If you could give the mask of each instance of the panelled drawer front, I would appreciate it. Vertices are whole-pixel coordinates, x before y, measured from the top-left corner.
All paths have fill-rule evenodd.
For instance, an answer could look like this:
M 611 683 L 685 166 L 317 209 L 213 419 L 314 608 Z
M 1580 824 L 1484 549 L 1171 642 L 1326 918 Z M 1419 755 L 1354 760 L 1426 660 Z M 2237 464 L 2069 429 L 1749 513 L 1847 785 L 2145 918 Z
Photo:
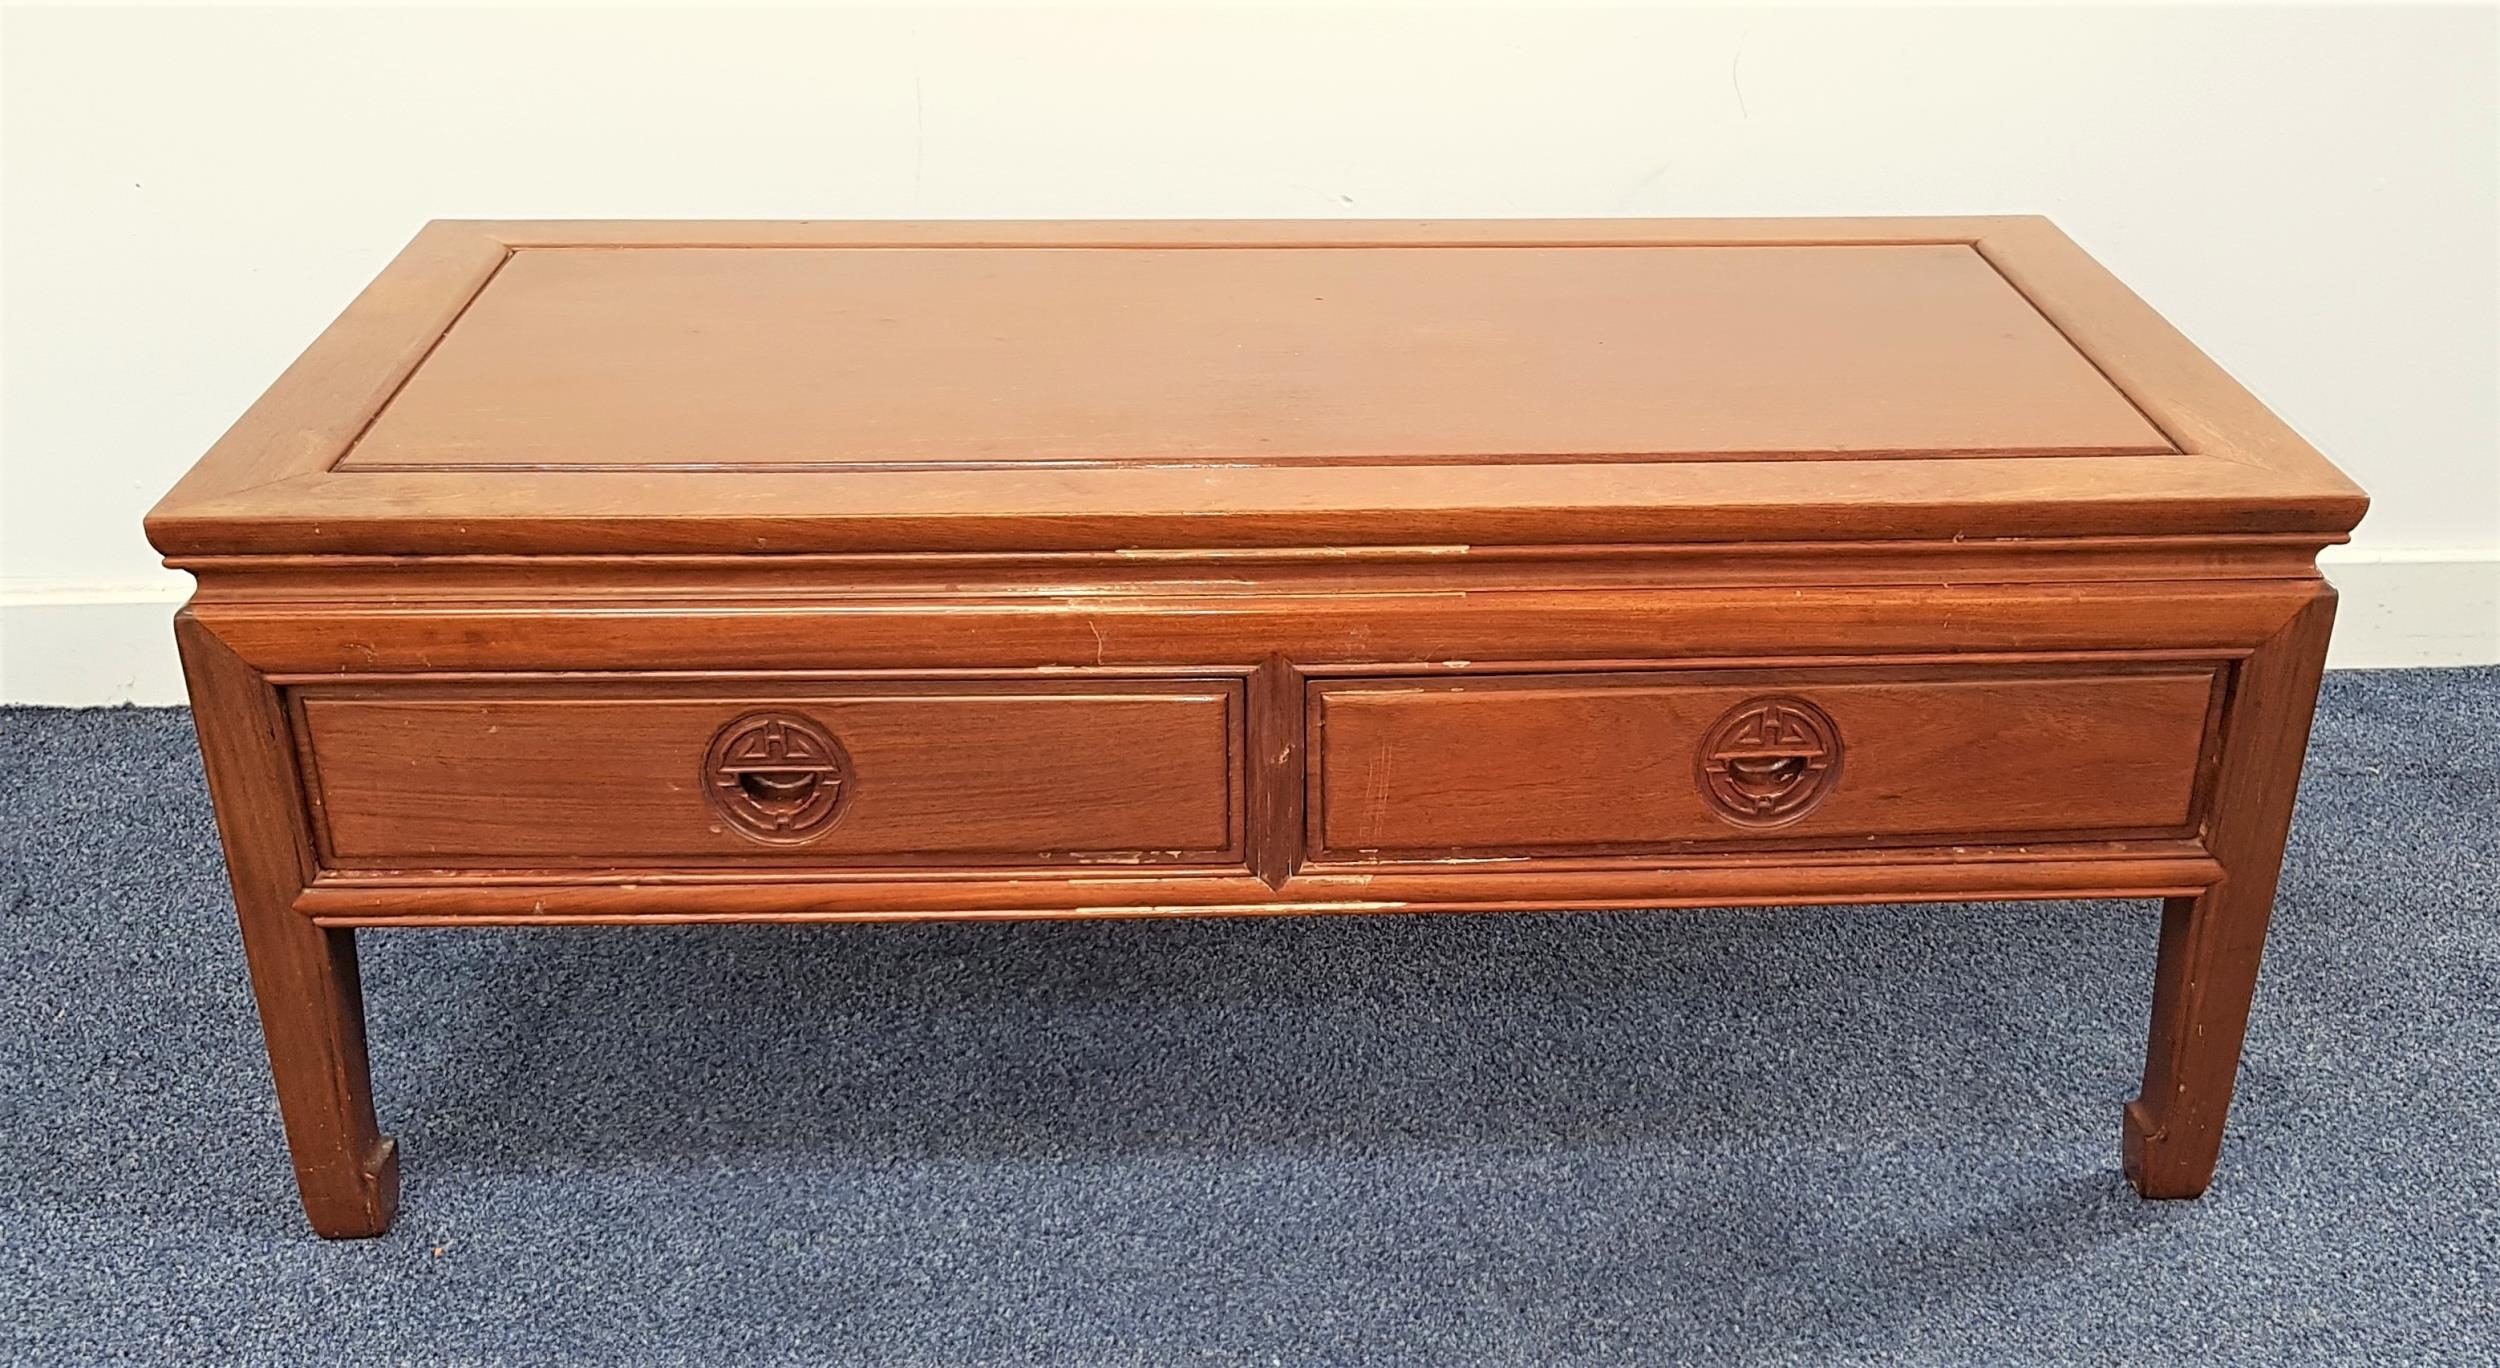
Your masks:
M 1237 794 L 1243 709 L 1238 679 L 1035 684 L 970 682 L 770 686 L 754 691 L 608 680 L 477 686 L 302 686 L 291 697 L 320 860 L 336 870 L 564 867 L 923 866 L 1076 863 L 1239 865 L 1243 857 Z
M 2218 670 L 2203 663 L 2139 671 L 1876 669 L 1350 679 L 1315 682 L 1308 693 L 1313 757 L 1307 809 L 1311 858 L 1319 863 L 1496 854 L 1593 856 L 1709 846 L 1847 847 L 2191 836 L 2219 687 Z

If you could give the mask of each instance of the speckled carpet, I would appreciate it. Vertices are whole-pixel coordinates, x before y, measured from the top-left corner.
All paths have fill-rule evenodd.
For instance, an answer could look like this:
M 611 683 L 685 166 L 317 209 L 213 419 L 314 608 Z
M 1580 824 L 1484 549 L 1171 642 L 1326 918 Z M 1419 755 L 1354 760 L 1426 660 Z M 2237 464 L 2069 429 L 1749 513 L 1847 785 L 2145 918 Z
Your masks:
M 397 1363 L 2305 1363 L 2500 1362 L 2500 670 L 2331 676 L 2221 1176 L 2202 1203 L 2141 1204 L 2117 1174 L 2118 1109 L 2139 1072 L 2157 915 L 2149 903 L 835 929 L 742 928 L 368 933 L 365 959 L 381 1114 L 404 1148 L 406 1196 L 398 1231 L 379 1242 L 319 1243 L 297 1209 L 185 713 L 1 710 L 0 1359 L 10 1362 Z

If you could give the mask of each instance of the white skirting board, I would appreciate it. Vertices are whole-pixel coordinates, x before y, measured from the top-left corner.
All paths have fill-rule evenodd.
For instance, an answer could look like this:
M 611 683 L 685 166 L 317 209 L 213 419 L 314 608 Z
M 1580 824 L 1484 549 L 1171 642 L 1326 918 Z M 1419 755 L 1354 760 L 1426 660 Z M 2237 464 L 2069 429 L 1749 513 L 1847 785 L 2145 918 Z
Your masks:
M 2500 551 L 2475 550 L 2402 552 L 2342 555 L 2330 551 L 2320 562 L 2340 595 L 2328 662 L 2331 668 L 2388 668 L 2500 664 Z
M 62 706 L 163 705 L 187 702 L 172 634 L 172 619 L 184 596 L 180 590 L 149 589 L 104 590 L 12 591 L 0 595 L 0 703 Z
M 186 698 L 169 628 L 181 593 L 151 588 L 15 590 L 0 595 L 0 704 L 87 706 L 180 704 Z M 2336 669 L 2500 664 L 2500 551 L 2468 550 L 2329 555 L 2325 569 L 2342 594 L 2329 662 Z

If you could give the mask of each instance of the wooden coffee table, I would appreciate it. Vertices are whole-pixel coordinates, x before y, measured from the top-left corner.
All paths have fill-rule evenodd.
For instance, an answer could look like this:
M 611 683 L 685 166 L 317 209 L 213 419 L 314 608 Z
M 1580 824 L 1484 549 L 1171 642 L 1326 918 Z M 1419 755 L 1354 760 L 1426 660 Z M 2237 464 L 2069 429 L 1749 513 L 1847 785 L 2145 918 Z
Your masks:
M 1989 219 L 1383 223 L 439 223 L 427 228 L 151 515 L 150 537 L 199 587 L 176 623 L 302 1199 L 322 1235 L 375 1235 L 392 1220 L 399 1164 L 371 1103 L 353 933 L 363 927 L 1382 912 L 2034 898 L 2165 898 L 2147 1067 L 2124 1121 L 2125 1170 L 2147 1197 L 2194 1197 L 2214 1171 L 2333 609 L 2313 558 L 2362 516 L 2361 492 L 2045 220 Z

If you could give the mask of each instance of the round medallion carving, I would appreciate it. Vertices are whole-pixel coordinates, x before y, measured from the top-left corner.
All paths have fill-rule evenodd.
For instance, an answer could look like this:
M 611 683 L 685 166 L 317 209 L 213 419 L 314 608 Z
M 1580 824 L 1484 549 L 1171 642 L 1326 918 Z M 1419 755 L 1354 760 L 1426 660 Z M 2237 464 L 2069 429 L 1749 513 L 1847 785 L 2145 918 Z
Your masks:
M 820 837 L 837 819 L 852 789 L 851 759 L 831 734 L 809 718 L 786 712 L 760 712 L 741 716 L 719 729 L 704 759 L 703 784 L 712 808 L 739 834 L 766 843 L 797 844 Z
M 1730 710 L 1713 725 L 1699 746 L 1696 771 L 1701 794 L 1716 816 L 1732 824 L 1750 828 L 1778 827 L 1801 819 L 1830 792 L 1841 772 L 1842 742 L 1838 729 L 1824 710 L 1800 698 L 1777 696 L 1751 699 Z

